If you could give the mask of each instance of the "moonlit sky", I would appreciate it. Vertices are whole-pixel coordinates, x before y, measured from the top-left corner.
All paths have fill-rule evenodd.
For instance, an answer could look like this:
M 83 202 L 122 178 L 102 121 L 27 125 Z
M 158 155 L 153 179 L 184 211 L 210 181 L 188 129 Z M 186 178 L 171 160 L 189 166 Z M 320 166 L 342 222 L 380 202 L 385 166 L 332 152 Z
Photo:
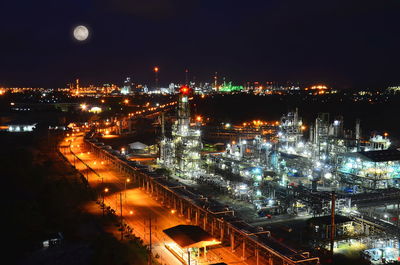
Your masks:
M 78 77 L 83 84 L 110 82 L 121 84 L 125 77 L 132 76 L 136 82 L 152 83 L 153 77 L 152 68 L 156 65 L 160 67 L 159 78 L 161 84 L 184 81 L 184 68 L 190 69 L 190 76 L 198 81 L 209 81 L 216 70 L 228 80 L 240 83 L 247 81 L 276 81 L 323 82 L 336 87 L 382 87 L 400 83 L 400 0 L 328 0 L 250 0 L 246 1 L 226 0 L 69 0 L 15 1 L 5 0 L 0 2 L 0 86 L 30 86 L 61 87 Z M 80 42 L 74 39 L 72 33 L 74 27 L 82 24 L 89 28 L 90 36 L 87 41 Z

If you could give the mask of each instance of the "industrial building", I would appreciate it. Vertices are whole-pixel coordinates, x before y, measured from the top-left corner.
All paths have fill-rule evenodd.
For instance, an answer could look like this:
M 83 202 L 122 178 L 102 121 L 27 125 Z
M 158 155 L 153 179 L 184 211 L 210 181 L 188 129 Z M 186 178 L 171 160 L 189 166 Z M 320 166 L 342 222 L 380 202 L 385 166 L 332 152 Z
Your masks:
M 400 187 L 400 151 L 393 149 L 383 150 L 364 151 L 349 153 L 344 153 L 339 155 L 337 167 L 339 176 L 341 177 L 343 182 L 351 183 L 358 186 L 363 189 L 367 189 L 371 190 L 378 189 L 384 189 L 393 187 L 398 188 Z

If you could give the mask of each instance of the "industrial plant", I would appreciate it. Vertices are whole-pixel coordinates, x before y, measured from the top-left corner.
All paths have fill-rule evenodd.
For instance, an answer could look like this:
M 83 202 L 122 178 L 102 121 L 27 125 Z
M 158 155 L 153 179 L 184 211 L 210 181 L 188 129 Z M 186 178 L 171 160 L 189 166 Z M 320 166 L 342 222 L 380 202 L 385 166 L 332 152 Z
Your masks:
M 248 124 L 238 125 L 225 124 L 219 129 L 230 134 L 229 140 L 223 143 L 225 147 L 222 151 L 206 151 L 201 139 L 202 131 L 207 125 L 191 120 L 189 99 L 191 90 L 184 85 L 180 90 L 176 113 L 176 120 L 172 127 L 172 138 L 165 137 L 164 120 L 162 113 L 162 134 L 157 165 L 169 170 L 170 176 L 190 186 L 197 186 L 203 184 L 219 189 L 224 196 L 217 197 L 221 202 L 227 204 L 233 209 L 247 222 L 261 225 L 269 223 L 262 218 L 280 218 L 280 222 L 290 226 L 291 221 L 301 216 L 310 218 L 306 225 L 312 232 L 307 244 L 311 247 L 316 247 L 338 252 L 346 248 L 361 247 L 363 255 L 372 260 L 396 260 L 399 256 L 399 225 L 400 151 L 391 147 L 391 142 L 387 133 L 380 135 L 372 135 L 368 140 L 362 137 L 361 122 L 358 118 L 350 130 L 344 126 L 345 121 L 342 116 L 331 118 L 329 113 L 319 113 L 312 124 L 305 124 L 296 109 L 283 115 L 279 121 L 269 122 L 254 121 L 250 128 Z M 255 209 L 253 215 L 236 207 L 234 201 L 246 203 Z M 199 189 L 206 195 L 208 191 Z

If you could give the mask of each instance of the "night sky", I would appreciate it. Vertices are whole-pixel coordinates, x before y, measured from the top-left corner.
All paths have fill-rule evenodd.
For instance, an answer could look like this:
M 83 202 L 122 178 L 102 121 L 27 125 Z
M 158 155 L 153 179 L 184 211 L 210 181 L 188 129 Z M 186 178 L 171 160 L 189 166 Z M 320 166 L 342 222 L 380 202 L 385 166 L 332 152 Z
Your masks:
M 400 0 L 303 0 L 154 0 L 37 0 L 2 0 L 0 6 L 0 86 L 28 86 L 61 87 L 79 77 L 83 84 L 111 82 L 119 84 L 129 75 L 136 81 L 151 84 L 153 79 L 152 68 L 156 65 L 160 67 L 160 84 L 183 81 L 185 67 L 190 70 L 191 79 L 198 81 L 210 81 L 215 71 L 227 79 L 240 83 L 247 81 L 276 81 L 323 82 L 338 88 L 359 87 L 383 87 L 400 83 Z M 76 41 L 72 35 L 73 28 L 81 23 L 90 29 L 90 38 L 83 42 Z

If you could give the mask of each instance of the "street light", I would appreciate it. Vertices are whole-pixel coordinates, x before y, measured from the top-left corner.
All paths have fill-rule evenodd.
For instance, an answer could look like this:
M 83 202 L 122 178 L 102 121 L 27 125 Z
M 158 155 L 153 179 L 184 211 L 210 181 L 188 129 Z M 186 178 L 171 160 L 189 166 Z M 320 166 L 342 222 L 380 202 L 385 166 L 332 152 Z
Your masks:
M 196 115 L 196 121 L 198 122 L 202 122 L 203 119 L 202 116 L 198 115 L 197 117 Z
M 125 182 L 125 198 L 126 200 L 126 196 L 127 184 L 128 183 L 130 182 L 130 178 L 127 178 Z
M 105 188 L 102 193 L 102 210 L 103 208 L 102 215 L 104 216 L 105 207 L 104 202 L 105 193 L 106 193 L 110 190 L 107 188 Z

